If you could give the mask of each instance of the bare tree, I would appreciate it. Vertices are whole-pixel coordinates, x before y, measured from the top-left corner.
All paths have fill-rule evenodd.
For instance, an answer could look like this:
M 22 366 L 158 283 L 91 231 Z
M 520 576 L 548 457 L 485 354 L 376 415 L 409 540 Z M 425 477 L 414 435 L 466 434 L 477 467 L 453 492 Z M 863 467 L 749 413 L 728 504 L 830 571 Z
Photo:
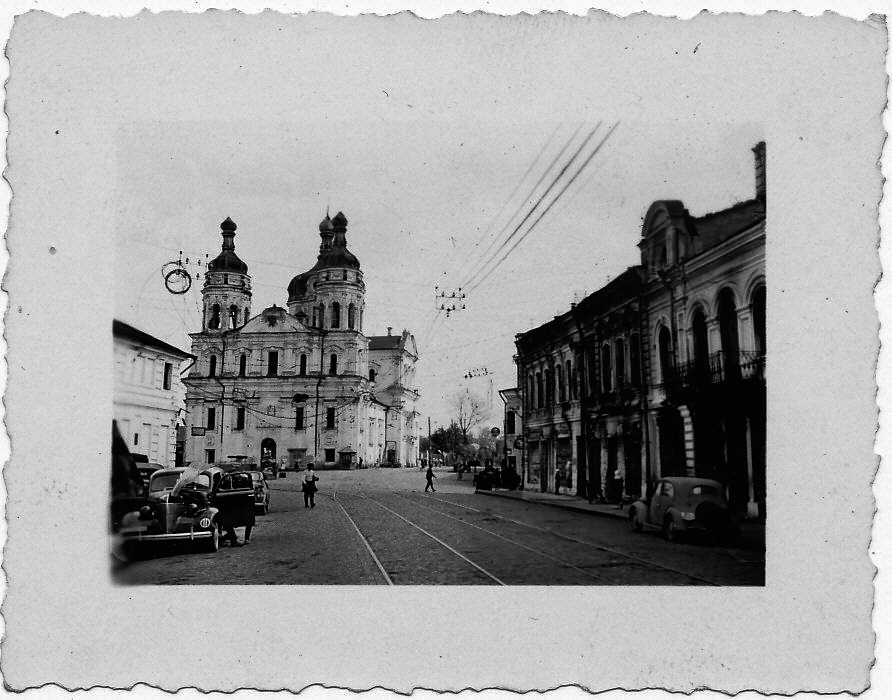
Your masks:
M 455 394 L 452 401 L 452 406 L 455 413 L 455 423 L 461 432 L 463 444 L 468 444 L 468 434 L 472 429 L 483 421 L 486 416 L 484 401 L 466 389 Z

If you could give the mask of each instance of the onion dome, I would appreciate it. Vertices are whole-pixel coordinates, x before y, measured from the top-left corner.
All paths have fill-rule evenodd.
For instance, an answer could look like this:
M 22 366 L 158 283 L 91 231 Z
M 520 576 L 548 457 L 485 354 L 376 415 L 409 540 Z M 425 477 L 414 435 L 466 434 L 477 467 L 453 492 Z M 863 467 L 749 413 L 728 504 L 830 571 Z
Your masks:
M 237 225 L 228 216 L 220 225 L 223 241 L 221 251 L 219 255 L 208 263 L 207 270 L 211 272 L 234 272 L 243 274 L 247 274 L 247 265 L 235 254 L 234 238 Z
M 358 259 L 347 247 L 346 235 L 347 219 L 343 212 L 338 212 L 334 218 L 329 218 L 328 213 L 319 225 L 321 241 L 320 249 L 317 261 L 313 268 L 294 277 L 288 285 L 289 301 L 293 301 L 307 294 L 309 281 L 317 270 L 333 268 L 343 268 L 360 269 L 360 263 Z

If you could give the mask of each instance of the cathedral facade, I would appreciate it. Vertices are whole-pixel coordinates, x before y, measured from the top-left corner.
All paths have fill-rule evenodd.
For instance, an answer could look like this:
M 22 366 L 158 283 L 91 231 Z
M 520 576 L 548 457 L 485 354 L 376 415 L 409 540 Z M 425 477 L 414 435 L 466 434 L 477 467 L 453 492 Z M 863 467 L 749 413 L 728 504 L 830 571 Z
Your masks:
M 234 241 L 236 224 L 228 218 L 221 224 L 222 252 L 208 264 L 204 283 L 202 330 L 190 334 L 195 362 L 186 378 L 187 440 L 185 460 L 195 465 L 241 463 L 299 469 L 309 462 L 331 468 L 351 468 L 381 464 L 414 464 L 418 461 L 419 431 L 415 370 L 418 354 L 413 335 L 404 329 L 400 335 L 368 336 L 364 334 L 365 282 L 358 258 L 346 247 L 347 218 L 341 212 L 319 223 L 320 247 L 316 264 L 290 281 L 286 308 L 275 305 L 251 315 L 251 278 L 246 264 L 236 255 Z

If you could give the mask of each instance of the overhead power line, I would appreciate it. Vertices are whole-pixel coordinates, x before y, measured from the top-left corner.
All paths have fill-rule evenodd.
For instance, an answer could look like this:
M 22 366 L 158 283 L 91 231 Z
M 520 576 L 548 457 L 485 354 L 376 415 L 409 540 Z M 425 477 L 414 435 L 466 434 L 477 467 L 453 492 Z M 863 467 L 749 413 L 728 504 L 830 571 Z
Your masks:
M 557 154 L 548 165 L 521 204 L 508 220 L 492 242 L 499 240 L 519 214 L 523 211 L 527 203 L 532 199 L 542 183 L 564 155 L 575 140 L 584 125 L 580 124 Z M 467 288 L 493 258 L 498 255 L 499 248 L 492 252 L 491 256 L 487 258 L 492 248 L 491 244 L 472 269 L 472 273 L 463 287 Z M 538 201 L 507 238 L 500 243 L 500 248 L 505 246 L 517 232 L 538 204 Z M 540 200 L 547 195 L 554 183 L 541 195 Z M 582 147 L 588 142 L 587 138 Z
M 483 264 L 465 286 L 471 290 L 476 287 L 475 280 L 479 280 L 480 276 L 488 265 L 499 256 L 501 250 L 511 242 L 540 205 L 551 192 L 566 172 L 576 160 L 601 126 L 602 122 L 601 121 L 592 129 L 571 157 L 564 165 L 532 207 L 514 229 L 498 250 Z
M 608 131 L 592 152 L 561 189 L 558 193 L 519 239 L 513 244 L 487 273 L 470 287 L 468 291 L 473 291 L 478 287 L 496 271 L 512 252 L 535 228 L 542 219 L 562 196 L 584 170 L 594 157 L 600 150 L 619 124 L 617 121 Z

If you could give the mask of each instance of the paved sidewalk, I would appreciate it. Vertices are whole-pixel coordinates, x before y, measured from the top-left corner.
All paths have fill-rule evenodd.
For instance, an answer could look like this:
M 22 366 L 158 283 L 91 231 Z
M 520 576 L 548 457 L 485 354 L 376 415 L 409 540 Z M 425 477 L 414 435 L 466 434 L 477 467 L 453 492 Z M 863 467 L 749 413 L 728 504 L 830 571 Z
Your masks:
M 626 520 L 628 512 L 628 505 L 619 510 L 616 505 L 599 504 L 595 503 L 591 504 L 587 501 L 579 497 L 534 491 L 512 491 L 496 489 L 490 491 L 477 491 L 476 493 L 486 495 L 542 504 L 578 512 L 588 513 L 605 517 Z
M 625 504 L 621 510 L 615 505 L 591 503 L 579 497 L 534 491 L 512 491 L 495 489 L 491 491 L 476 491 L 476 493 L 490 496 L 546 505 L 566 510 L 622 520 L 628 520 L 629 504 Z M 737 522 L 740 526 L 740 536 L 736 543 L 737 547 L 755 550 L 764 550 L 765 544 L 765 523 L 755 519 L 747 519 Z

